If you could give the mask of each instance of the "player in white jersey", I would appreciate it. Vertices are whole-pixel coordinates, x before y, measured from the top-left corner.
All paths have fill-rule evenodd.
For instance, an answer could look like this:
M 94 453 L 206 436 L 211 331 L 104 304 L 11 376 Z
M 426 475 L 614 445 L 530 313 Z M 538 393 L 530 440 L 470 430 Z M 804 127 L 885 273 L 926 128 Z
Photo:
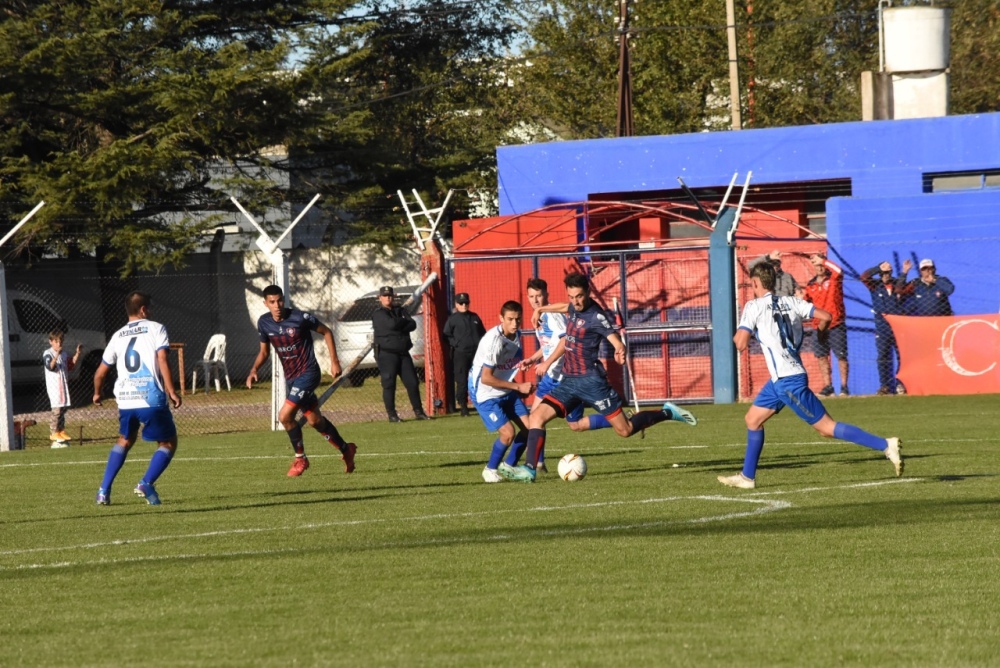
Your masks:
M 743 471 L 731 476 L 719 476 L 718 480 L 728 486 L 746 489 L 754 489 L 757 465 L 764 445 L 764 423 L 787 406 L 822 435 L 847 441 L 882 452 L 892 462 L 897 476 L 902 475 L 903 465 L 900 454 L 900 440 L 894 437 L 887 439 L 870 434 L 853 425 L 834 421 L 826 411 L 822 403 L 808 387 L 808 378 L 798 352 L 803 338 L 802 321 L 814 317 L 821 332 L 832 320 L 831 314 L 797 297 L 778 297 L 772 293 L 776 279 L 774 267 L 769 263 L 759 263 L 750 270 L 751 283 L 755 298 L 746 304 L 733 341 L 740 352 L 747 349 L 752 334 L 761 344 L 771 378 L 759 392 L 745 418 L 748 431 Z
M 527 434 L 522 418 L 528 416 L 528 410 L 521 397 L 530 394 L 533 388 L 532 382 L 515 382 L 516 373 L 525 367 L 519 332 L 522 320 L 522 307 L 517 301 L 507 301 L 501 308 L 499 325 L 488 330 L 479 343 L 469 376 L 469 396 L 489 433 L 498 432 L 489 460 L 482 473 L 485 482 L 501 482 L 503 478 L 496 471 L 508 448 L 513 444 L 515 448 L 526 444 Z
M 109 456 L 103 480 L 96 499 L 97 505 L 110 505 L 111 486 L 135 442 L 141 427 L 143 440 L 158 443 L 145 474 L 134 490 L 135 494 L 146 499 L 150 505 L 160 505 L 160 500 L 154 484 L 169 465 L 177 446 L 177 433 L 169 405 L 179 409 L 183 400 L 175 392 L 168 362 L 169 341 L 166 328 L 160 323 L 150 320 L 151 300 L 147 294 L 133 290 L 126 298 L 127 324 L 112 336 L 103 354 L 102 362 L 94 376 L 94 404 L 101 405 L 101 391 L 106 375 L 112 366 L 117 368 L 117 377 L 114 390 L 119 410 L 119 437 Z

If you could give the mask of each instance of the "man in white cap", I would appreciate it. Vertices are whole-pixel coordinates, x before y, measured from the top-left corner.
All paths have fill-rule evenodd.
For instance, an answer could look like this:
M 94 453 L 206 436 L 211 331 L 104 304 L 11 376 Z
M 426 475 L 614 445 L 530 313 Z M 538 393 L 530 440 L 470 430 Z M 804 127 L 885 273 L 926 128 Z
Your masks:
M 919 262 L 919 276 L 908 283 L 901 291 L 901 295 L 905 301 L 907 312 L 912 315 L 919 316 L 952 316 L 953 312 L 950 304 L 949 297 L 955 291 L 955 287 L 951 280 L 944 276 L 936 275 L 936 268 L 932 259 L 926 258 Z M 903 277 L 913 265 L 908 259 L 903 265 Z

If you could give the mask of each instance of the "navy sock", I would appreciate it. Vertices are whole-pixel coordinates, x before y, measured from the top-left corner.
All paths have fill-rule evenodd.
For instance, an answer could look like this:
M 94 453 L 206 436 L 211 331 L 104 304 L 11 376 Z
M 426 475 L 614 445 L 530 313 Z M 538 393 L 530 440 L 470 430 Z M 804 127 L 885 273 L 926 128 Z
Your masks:
M 754 479 L 759 460 L 764 444 L 765 433 L 763 429 L 757 430 L 747 430 L 747 444 L 744 464 L 742 472 L 746 478 Z
M 491 454 L 487 464 L 487 468 L 496 469 L 502 460 L 504 455 L 507 451 L 508 446 L 504 444 L 500 438 L 497 438 L 493 444 Z
M 316 427 L 317 431 L 330 443 L 339 449 L 342 453 L 346 452 L 347 444 L 341 436 L 338 430 L 329 419 L 324 418 L 325 424 Z
M 302 429 L 297 425 L 286 432 L 287 433 L 296 456 L 305 456 Z
M 536 468 L 538 463 L 539 453 L 544 447 L 546 432 L 544 429 L 529 429 L 527 444 L 527 453 L 525 463 L 529 468 Z
M 128 450 L 123 446 L 116 444 L 111 450 L 108 459 L 104 476 L 101 487 L 105 492 L 110 493 L 111 487 L 114 480 L 124 463 L 128 454 Z
M 670 418 L 666 411 L 662 410 L 650 410 L 639 412 L 633 415 L 630 421 L 632 425 L 632 434 L 638 433 L 643 429 L 647 428 L 666 420 Z
M 142 481 L 152 484 L 159 478 L 169 465 L 174 453 L 170 448 L 160 446 L 154 453 L 151 459 L 147 470 Z
M 835 425 L 834 432 L 834 437 L 838 439 L 846 441 L 879 451 L 884 451 L 888 445 L 886 439 L 871 434 L 853 425 L 839 422 Z

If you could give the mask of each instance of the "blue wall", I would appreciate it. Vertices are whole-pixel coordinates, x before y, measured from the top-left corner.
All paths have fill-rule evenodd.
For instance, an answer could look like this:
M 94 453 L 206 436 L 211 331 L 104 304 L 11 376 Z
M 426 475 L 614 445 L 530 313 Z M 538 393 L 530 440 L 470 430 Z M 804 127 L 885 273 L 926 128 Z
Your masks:
M 681 176 L 690 187 L 727 186 L 734 172 L 741 173 L 740 182 L 751 169 L 754 184 L 850 177 L 855 197 L 914 195 L 921 193 L 923 172 L 974 170 L 1000 166 L 1000 113 L 894 121 L 878 121 L 680 135 L 588 140 L 504 147 L 497 149 L 501 215 L 524 213 L 552 203 L 584 201 L 593 193 L 641 191 L 678 188 L 676 177 Z

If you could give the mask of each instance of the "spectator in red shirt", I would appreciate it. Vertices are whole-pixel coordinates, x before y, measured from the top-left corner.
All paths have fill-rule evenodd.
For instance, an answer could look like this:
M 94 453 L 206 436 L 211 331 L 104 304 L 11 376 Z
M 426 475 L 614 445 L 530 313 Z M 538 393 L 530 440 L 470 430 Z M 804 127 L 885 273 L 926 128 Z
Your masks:
M 843 289 L 843 269 L 821 254 L 814 254 L 809 258 L 817 273 L 804 288 L 804 298 L 833 316 L 828 328 L 822 331 L 816 330 L 814 349 L 824 386 L 818 394 L 829 397 L 835 393 L 832 381 L 830 356 L 831 350 L 837 358 L 841 382 L 840 396 L 849 396 L 848 382 L 849 368 L 847 345 L 847 333 Z

